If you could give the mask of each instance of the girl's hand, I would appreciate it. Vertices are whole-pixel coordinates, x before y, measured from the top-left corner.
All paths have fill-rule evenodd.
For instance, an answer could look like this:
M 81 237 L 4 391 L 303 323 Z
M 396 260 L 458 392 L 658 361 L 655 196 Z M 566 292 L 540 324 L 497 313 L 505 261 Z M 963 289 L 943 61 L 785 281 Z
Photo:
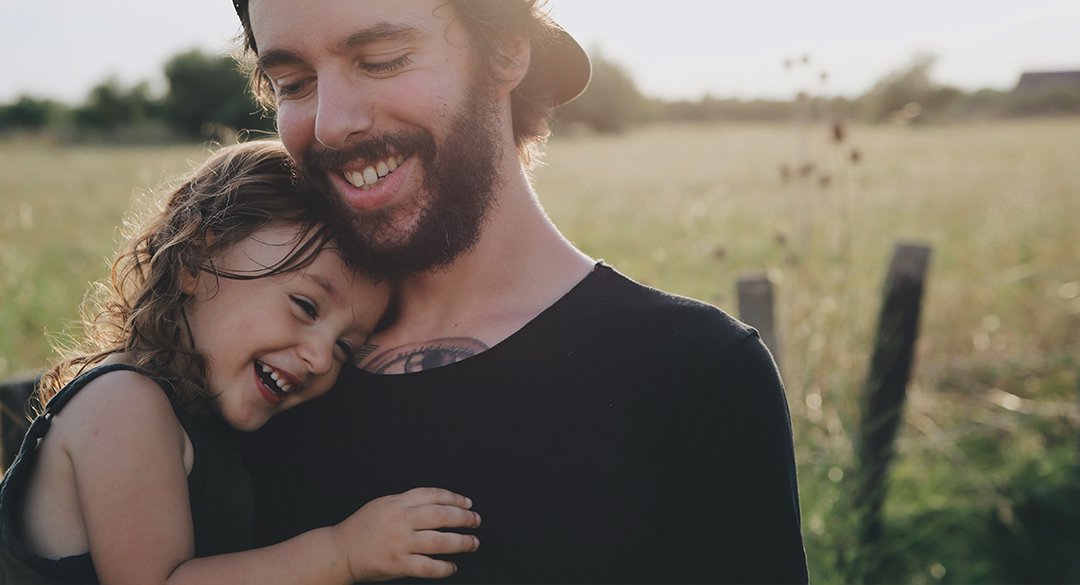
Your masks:
M 439 488 L 416 488 L 403 493 L 379 498 L 371 501 L 333 528 L 336 541 L 343 551 L 353 578 L 358 581 L 377 581 L 404 577 L 443 578 L 452 575 L 457 569 L 452 562 L 435 559 L 428 555 L 473 552 L 480 546 L 477 536 L 438 531 L 442 528 L 474 528 L 480 525 L 480 516 L 471 510 L 472 501 L 465 497 Z

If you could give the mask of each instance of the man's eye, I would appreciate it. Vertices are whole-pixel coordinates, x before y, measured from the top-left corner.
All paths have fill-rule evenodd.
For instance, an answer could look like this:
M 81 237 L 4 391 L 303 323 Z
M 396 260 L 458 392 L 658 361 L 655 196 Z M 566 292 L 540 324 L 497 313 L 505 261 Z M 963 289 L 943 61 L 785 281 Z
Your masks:
M 318 310 L 314 303 L 302 297 L 296 296 L 291 296 L 290 298 L 294 304 L 301 308 L 310 318 L 314 319 L 318 317 Z
M 381 74 L 392 74 L 412 63 L 410 55 L 406 54 L 392 60 L 381 62 L 362 62 L 358 65 L 366 71 L 370 73 Z
M 275 82 L 273 85 L 275 94 L 278 99 L 286 99 L 303 94 L 309 85 L 309 80 L 306 79 L 294 82 L 282 84 Z

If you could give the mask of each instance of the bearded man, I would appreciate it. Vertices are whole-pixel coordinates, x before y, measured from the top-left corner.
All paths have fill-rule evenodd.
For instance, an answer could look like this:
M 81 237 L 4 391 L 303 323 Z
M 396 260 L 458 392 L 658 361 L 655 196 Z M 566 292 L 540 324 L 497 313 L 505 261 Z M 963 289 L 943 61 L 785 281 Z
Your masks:
M 345 254 L 354 262 L 398 282 L 395 310 L 327 397 L 277 417 L 245 444 L 256 487 L 257 538 L 264 545 L 315 527 L 336 523 L 372 498 L 430 484 L 470 496 L 482 518 L 479 551 L 451 558 L 460 582 L 798 582 L 807 581 L 790 421 L 784 391 L 772 358 L 753 330 L 710 305 L 644 287 L 572 246 L 546 216 L 530 181 L 529 166 L 547 138 L 550 111 L 581 94 L 591 77 L 588 58 L 571 36 L 530 0 L 234 0 L 252 60 L 254 90 L 274 111 L 282 141 L 350 235 Z

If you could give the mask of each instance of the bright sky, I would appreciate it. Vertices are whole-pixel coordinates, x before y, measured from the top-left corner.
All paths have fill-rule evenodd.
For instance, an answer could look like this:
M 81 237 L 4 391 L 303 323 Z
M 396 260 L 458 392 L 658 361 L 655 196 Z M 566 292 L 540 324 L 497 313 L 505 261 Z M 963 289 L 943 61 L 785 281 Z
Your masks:
M 584 46 L 626 66 L 646 94 L 668 98 L 696 98 L 707 92 L 718 97 L 789 97 L 803 88 L 816 93 L 858 95 L 884 74 L 907 64 L 916 51 L 938 54 L 935 80 L 966 89 L 1011 87 L 1023 70 L 1080 69 L 1080 0 L 909 0 L 899 3 L 864 0 L 758 0 L 738 2 L 719 0 L 665 0 L 656 4 L 626 0 L 548 0 L 553 14 Z M 0 51 L 5 63 L 0 92 L 0 103 L 23 94 L 80 102 L 90 87 L 111 75 L 128 84 L 146 79 L 160 86 L 162 65 L 170 56 L 196 46 L 211 51 L 226 50 L 239 27 L 228 0 L 2 0 L 0 7 Z M 785 71 L 783 61 L 809 55 L 810 65 Z M 825 70 L 829 81 L 822 86 L 818 77 Z

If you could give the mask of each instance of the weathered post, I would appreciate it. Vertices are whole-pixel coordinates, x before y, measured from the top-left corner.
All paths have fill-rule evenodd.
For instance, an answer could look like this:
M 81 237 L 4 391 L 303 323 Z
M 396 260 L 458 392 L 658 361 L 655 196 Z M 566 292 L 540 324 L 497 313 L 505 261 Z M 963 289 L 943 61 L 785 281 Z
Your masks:
M 895 246 L 892 259 L 885 282 L 883 298 L 869 371 L 861 399 L 861 417 L 856 446 L 859 474 L 855 497 L 856 508 L 860 514 L 859 537 L 862 545 L 874 545 L 880 541 L 882 530 L 881 512 L 885 496 L 884 486 L 900 422 L 913 360 L 925 280 L 931 252 L 928 246 L 912 243 L 900 243 Z
M 753 272 L 742 275 L 737 282 L 738 308 L 741 320 L 757 329 L 763 342 L 772 354 L 777 364 L 781 364 L 780 353 L 780 346 L 776 331 L 774 312 L 774 296 L 772 283 L 764 272 Z

